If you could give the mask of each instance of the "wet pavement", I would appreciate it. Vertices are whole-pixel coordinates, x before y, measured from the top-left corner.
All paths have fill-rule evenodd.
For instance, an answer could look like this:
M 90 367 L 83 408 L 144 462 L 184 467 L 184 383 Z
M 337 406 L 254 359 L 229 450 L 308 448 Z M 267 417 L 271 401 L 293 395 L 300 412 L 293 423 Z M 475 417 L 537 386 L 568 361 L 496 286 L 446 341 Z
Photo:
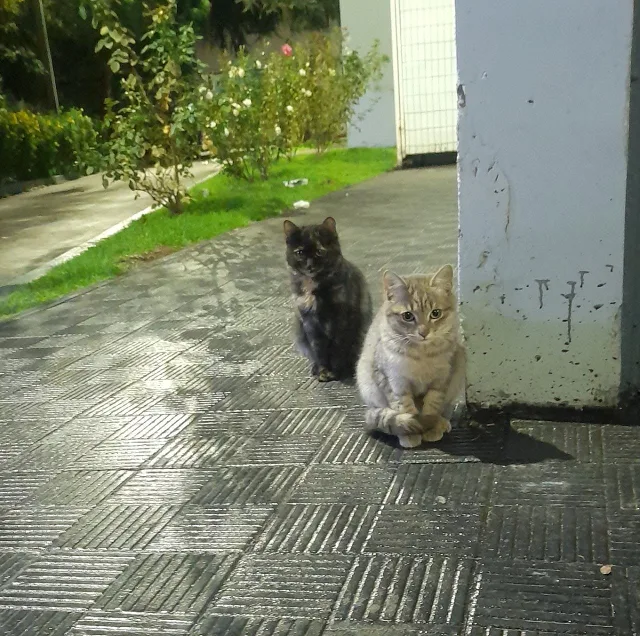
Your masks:
M 126 182 L 115 182 L 106 191 L 102 185 L 101 175 L 97 174 L 51 186 L 42 187 L 20 194 L 0 199 L 0 294 L 9 291 L 9 287 L 42 276 L 51 266 L 51 261 L 93 239 L 151 205 L 152 201 L 148 195 L 142 194 L 137 200 Z M 193 178 L 187 181 L 191 184 L 217 172 L 218 168 L 214 163 L 197 162 L 193 167 Z
M 438 444 L 406 452 L 362 433 L 362 409 L 352 386 L 317 384 L 289 344 L 290 309 L 279 219 L 231 233 L 146 266 L 57 305 L 0 325 L 0 633 L 8 635 L 339 636 L 451 635 L 634 634 L 640 632 L 640 432 L 635 428 L 578 424 L 517 422 L 459 427 Z M 345 253 L 362 267 L 375 289 L 384 268 L 406 273 L 424 271 L 456 259 L 455 170 L 438 169 L 392 173 L 313 203 L 306 218 L 336 217 Z

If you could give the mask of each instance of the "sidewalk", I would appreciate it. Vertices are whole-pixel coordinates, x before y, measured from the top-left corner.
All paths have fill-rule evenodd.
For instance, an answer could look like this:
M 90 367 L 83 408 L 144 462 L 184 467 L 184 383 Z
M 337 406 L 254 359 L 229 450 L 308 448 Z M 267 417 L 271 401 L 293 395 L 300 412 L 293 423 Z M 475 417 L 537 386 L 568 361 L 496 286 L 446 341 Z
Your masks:
M 136 199 L 126 183 L 120 182 L 111 185 L 107 190 L 103 188 L 100 175 L 93 175 L 60 184 L 35 189 L 25 193 L 0 199 L 0 288 L 38 268 L 68 251 L 96 237 L 106 230 L 148 207 L 152 201 L 146 194 Z M 199 162 L 193 168 L 194 178 L 191 183 L 216 172 L 216 164 Z
M 309 376 L 308 364 L 291 349 L 291 302 L 284 255 L 282 219 L 272 219 L 221 236 L 146 265 L 48 309 L 41 309 L 0 325 L 0 621 L 2 636 L 427 636 L 628 636 L 640 633 L 640 429 L 605 425 L 514 421 L 455 428 L 442 442 L 407 451 L 363 432 L 363 410 L 353 385 L 319 384 Z M 297 223 L 335 216 L 345 254 L 362 268 L 379 303 L 381 270 L 388 268 L 404 273 L 429 271 L 456 258 L 456 176 L 454 167 L 389 173 L 313 202 Z

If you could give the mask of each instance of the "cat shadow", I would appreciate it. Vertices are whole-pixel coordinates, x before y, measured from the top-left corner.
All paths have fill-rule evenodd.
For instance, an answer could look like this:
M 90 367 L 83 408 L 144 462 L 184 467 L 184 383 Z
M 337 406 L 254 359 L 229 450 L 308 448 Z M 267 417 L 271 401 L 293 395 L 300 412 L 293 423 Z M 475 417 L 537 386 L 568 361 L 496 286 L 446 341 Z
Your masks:
M 574 460 L 575 457 L 551 443 L 537 438 L 521 431 L 514 429 L 508 424 L 505 434 L 504 461 L 499 463 L 506 464 L 533 464 L 548 461 L 565 461 Z
M 437 443 L 425 443 L 413 449 L 405 449 L 400 446 L 397 439 L 378 432 L 371 433 L 372 437 L 381 443 L 396 449 L 408 462 L 417 461 L 447 461 L 446 456 L 459 458 L 463 461 L 478 461 L 482 463 L 498 465 L 523 464 L 535 464 L 550 461 L 567 461 L 575 458 L 570 454 L 550 443 L 514 429 L 508 424 L 479 425 L 474 423 L 459 423 Z

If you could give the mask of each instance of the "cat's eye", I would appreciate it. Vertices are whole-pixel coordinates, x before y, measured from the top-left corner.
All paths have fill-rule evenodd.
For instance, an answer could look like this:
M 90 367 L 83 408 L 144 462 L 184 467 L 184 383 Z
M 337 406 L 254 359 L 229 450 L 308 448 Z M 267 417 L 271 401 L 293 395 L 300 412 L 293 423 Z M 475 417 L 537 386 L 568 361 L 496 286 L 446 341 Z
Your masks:
M 442 310 L 438 309 L 433 309 L 430 314 L 430 316 L 432 319 L 436 319 L 440 318 L 442 314 Z
M 304 250 L 301 248 L 297 248 L 294 252 L 296 256 L 302 256 Z
M 325 254 L 327 250 L 323 247 L 319 246 L 316 251 L 317 256 L 321 256 Z
M 410 322 L 414 320 L 415 318 L 413 313 L 408 311 L 402 313 L 402 317 L 406 322 Z

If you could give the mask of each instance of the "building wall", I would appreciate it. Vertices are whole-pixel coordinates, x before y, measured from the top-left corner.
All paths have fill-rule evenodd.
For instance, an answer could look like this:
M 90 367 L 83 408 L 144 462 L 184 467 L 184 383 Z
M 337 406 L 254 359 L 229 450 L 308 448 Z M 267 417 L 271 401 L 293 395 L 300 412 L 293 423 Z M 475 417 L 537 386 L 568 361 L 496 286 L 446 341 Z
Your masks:
M 637 424 L 640 417 L 640 234 L 640 80 L 640 11 L 640 6 L 636 5 L 634 12 L 633 37 L 630 80 L 629 132 L 627 178 L 627 194 L 625 224 L 625 245 L 623 287 L 623 306 L 621 330 L 621 402 L 627 411 L 626 415 L 629 422 Z
M 354 121 L 348 131 L 348 147 L 396 147 L 396 139 L 393 71 L 391 61 L 385 67 L 384 76 L 379 85 L 379 91 L 371 90 L 364 96 L 358 107 L 358 113 L 365 116 L 361 121 Z M 377 38 L 380 42 L 380 52 L 392 59 L 392 46 L 390 0 L 340 0 L 341 22 L 342 27 L 347 29 L 349 37 L 348 46 L 352 49 L 365 54 Z
M 615 406 L 620 382 L 620 330 L 624 253 L 630 57 L 634 0 L 540 0 L 528 3 L 505 0 L 456 0 L 459 116 L 460 295 L 469 350 L 468 402 L 497 407 L 514 403 L 535 406 Z

